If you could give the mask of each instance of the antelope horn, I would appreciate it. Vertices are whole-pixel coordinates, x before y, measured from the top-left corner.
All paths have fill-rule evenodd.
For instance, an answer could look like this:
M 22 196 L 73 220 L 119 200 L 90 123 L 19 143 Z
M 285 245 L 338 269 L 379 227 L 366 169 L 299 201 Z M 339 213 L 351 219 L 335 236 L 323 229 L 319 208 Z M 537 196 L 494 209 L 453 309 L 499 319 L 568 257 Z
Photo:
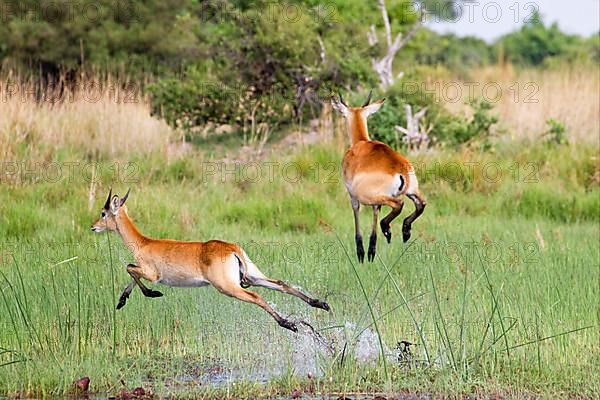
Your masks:
M 371 100 L 372 94 L 372 88 L 369 93 L 368 97 L 366 101 L 363 105 L 362 107 L 365 107 L 369 105 Z
M 104 208 L 105 210 L 109 210 L 110 206 L 110 202 L 112 195 L 112 186 L 109 191 L 109 193 L 105 203 Z
M 348 105 L 344 102 L 341 92 L 338 91 L 339 98 L 341 103 L 345 106 L 348 107 Z

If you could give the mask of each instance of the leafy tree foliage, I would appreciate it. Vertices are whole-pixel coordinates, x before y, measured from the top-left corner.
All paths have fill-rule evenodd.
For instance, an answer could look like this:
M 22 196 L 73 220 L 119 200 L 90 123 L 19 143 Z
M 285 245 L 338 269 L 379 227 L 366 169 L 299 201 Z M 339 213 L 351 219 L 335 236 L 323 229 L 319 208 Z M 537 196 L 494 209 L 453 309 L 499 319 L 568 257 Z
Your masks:
M 18 2 L 2 2 L 3 23 L 0 27 L 0 54 L 4 64 L 19 67 L 28 66 L 36 71 L 40 65 L 46 73 L 55 73 L 60 69 L 71 70 L 79 68 L 82 62 L 105 69 L 124 69 L 128 72 L 135 71 L 158 73 L 181 66 L 196 58 L 202 45 L 192 28 L 196 21 L 190 21 L 189 14 L 195 2 L 187 0 L 168 0 L 130 1 L 101 0 L 94 2 L 80 2 L 41 0 L 25 0 Z
M 559 58 L 563 61 L 577 62 L 592 60 L 594 56 L 591 46 L 587 45 L 585 40 L 575 35 L 569 35 L 561 31 L 556 23 L 549 26 L 545 25 L 539 12 L 536 12 L 524 25 L 519 31 L 506 35 L 498 41 L 497 47 L 505 52 L 508 61 L 519 64 L 530 65 L 542 65 L 546 60 Z
M 386 51 L 384 23 L 376 1 L 317 0 L 100 0 L 93 2 L 74 2 L 66 0 L 23 0 L 0 3 L 0 62 L 2 66 L 51 77 L 87 70 L 106 71 L 135 79 L 147 78 L 152 82 L 144 87 L 152 94 L 155 110 L 171 124 L 188 128 L 209 122 L 247 127 L 264 123 L 275 125 L 316 115 L 323 98 L 340 89 L 347 91 L 377 87 L 378 79 L 373 71 L 372 60 L 380 58 Z M 564 34 L 554 25 L 547 27 L 537 15 L 519 31 L 504 37 L 493 47 L 478 38 L 441 35 L 423 28 L 401 50 L 394 64 L 395 68 L 408 72 L 404 80 L 423 81 L 416 65 L 442 66 L 459 73 L 472 67 L 493 62 L 501 48 L 511 62 L 538 66 L 558 57 L 573 60 L 600 59 L 598 35 L 588 40 Z M 417 108 L 429 106 L 428 117 L 436 124 L 438 139 L 457 143 L 470 140 L 474 135 L 489 131 L 486 104 L 473 104 L 474 109 L 481 111 L 474 123 L 453 119 L 427 95 L 408 93 L 401 86 L 393 86 L 385 94 L 390 105 L 376 116 L 381 122 L 381 138 L 395 138 L 394 125 L 402 124 L 404 103 Z M 408 32 L 418 17 L 412 0 L 387 0 L 386 4 L 392 32 Z M 455 14 L 459 0 L 420 0 L 420 5 L 434 15 L 449 18 Z

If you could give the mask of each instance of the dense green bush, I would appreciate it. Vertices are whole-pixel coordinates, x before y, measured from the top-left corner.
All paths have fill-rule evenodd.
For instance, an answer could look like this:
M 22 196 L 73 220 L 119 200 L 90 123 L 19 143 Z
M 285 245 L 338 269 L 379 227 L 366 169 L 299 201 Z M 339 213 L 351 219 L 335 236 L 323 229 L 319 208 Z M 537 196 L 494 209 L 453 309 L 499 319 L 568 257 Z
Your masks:
M 93 2 L 73 2 L 42 0 L 25 0 L 17 2 L 3 2 L 0 29 L 0 59 L 3 64 L 19 68 L 31 68 L 32 72 L 48 75 L 58 74 L 62 70 L 71 71 L 78 70 L 84 63 L 88 66 L 116 72 L 122 72 L 129 76 L 139 77 L 146 73 L 159 74 L 169 70 L 177 69 L 194 59 L 204 45 L 193 33 L 198 20 L 189 17 L 197 3 L 189 0 L 173 0 L 127 1 L 101 0 Z
M 408 74 L 405 79 L 401 80 L 387 90 L 385 94 L 386 102 L 384 107 L 371 117 L 370 125 L 371 135 L 373 139 L 382 141 L 398 147 L 402 145 L 401 140 L 402 134 L 398 133 L 394 126 L 406 126 L 406 121 L 405 106 L 410 105 L 414 114 L 424 107 L 428 107 L 426 118 L 427 121 L 433 121 L 438 119 L 443 112 L 441 107 L 432 94 L 424 91 L 422 86 L 416 83 L 421 81 L 420 77 L 412 74 Z
M 199 34 L 204 37 L 210 50 L 207 56 L 190 64 L 183 73 L 160 79 L 149 87 L 156 112 L 164 116 L 169 123 L 186 128 L 209 122 L 236 126 L 245 132 L 263 123 L 272 126 L 318 116 L 322 101 L 333 89 L 348 85 L 352 88 L 366 84 L 376 85 L 368 54 L 372 50 L 365 41 L 348 43 L 348 38 L 365 35 L 364 27 L 356 26 L 354 16 L 361 15 L 375 23 L 379 15 L 363 3 L 333 2 L 328 10 L 316 3 L 299 1 L 288 3 L 257 2 L 250 8 L 243 4 L 225 2 L 223 10 L 205 9 L 207 18 Z M 213 30 L 222 31 L 228 40 L 215 40 Z M 403 29 L 398 21 L 393 28 Z M 403 0 L 396 3 L 408 3 Z
M 471 68 L 479 66 L 491 64 L 495 57 L 492 47 L 483 40 L 478 38 L 468 36 L 460 38 L 453 34 L 440 35 L 429 31 L 424 31 L 420 45 L 414 53 L 414 59 L 418 64 L 429 65 L 443 65 L 455 72 L 461 73 L 465 73 Z
M 0 27 L 0 64 L 6 67 L 15 67 L 46 78 L 73 77 L 83 69 L 114 72 L 121 76 L 151 83 L 143 86 L 151 95 L 155 114 L 164 117 L 169 124 L 191 131 L 193 127 L 209 123 L 230 125 L 245 133 L 263 129 L 270 130 L 293 121 L 305 121 L 318 115 L 322 99 L 339 90 L 354 92 L 378 86 L 378 80 L 371 63 L 385 53 L 386 43 L 382 18 L 375 2 L 299 0 L 270 1 L 222 0 L 131 0 L 124 2 L 105 0 L 89 3 L 24 0 L 5 4 Z M 600 46 L 597 35 L 589 39 L 563 34 L 556 25 L 546 27 L 537 14 L 520 31 L 504 36 L 494 48 L 478 38 L 444 35 L 422 28 L 397 55 L 395 62 L 396 71 L 407 71 L 407 76 L 387 92 L 388 104 L 373 119 L 374 137 L 398 145 L 400 138 L 393 126 L 406 124 L 404 106 L 409 103 L 415 112 L 428 106 L 426 121 L 436 126 L 430 135 L 439 141 L 455 144 L 466 142 L 481 134 L 486 135 L 495 122 L 486 103 L 474 103 L 474 118 L 453 117 L 443 110 L 429 94 L 404 83 L 412 82 L 418 85 L 439 68 L 461 74 L 469 68 L 490 63 L 503 51 L 510 61 L 523 64 L 550 64 L 557 60 L 600 60 Z M 410 0 L 388 0 L 386 4 L 393 33 L 407 32 L 417 19 Z M 446 6 L 456 0 L 427 0 L 420 3 L 437 16 L 453 9 Z M 370 45 L 366 37 L 371 25 L 376 29 L 377 43 Z M 428 73 L 416 72 L 423 65 L 430 69 Z
M 435 137 L 440 141 L 451 144 L 459 144 L 466 143 L 475 139 L 484 141 L 490 137 L 492 126 L 498 122 L 498 118 L 490 113 L 494 106 L 482 98 L 477 98 L 468 103 L 472 109 L 473 115 L 469 118 L 465 117 L 459 118 L 445 116 L 438 121 L 436 133 Z
M 370 125 L 373 139 L 382 141 L 397 147 L 403 146 L 402 135 L 394 127 L 399 125 L 406 127 L 405 105 L 411 105 L 413 114 L 427 106 L 427 113 L 421 123 L 434 126 L 429 135 L 434 142 L 455 145 L 466 143 L 476 139 L 485 141 L 491 134 L 492 127 L 498 122 L 498 118 L 492 114 L 493 105 L 481 98 L 475 98 L 469 104 L 472 110 L 472 116 L 453 115 L 444 108 L 436 99 L 434 94 L 425 90 L 423 85 L 417 85 L 413 83 L 423 81 L 418 75 L 412 75 L 389 88 L 385 94 L 387 104 L 371 117 Z

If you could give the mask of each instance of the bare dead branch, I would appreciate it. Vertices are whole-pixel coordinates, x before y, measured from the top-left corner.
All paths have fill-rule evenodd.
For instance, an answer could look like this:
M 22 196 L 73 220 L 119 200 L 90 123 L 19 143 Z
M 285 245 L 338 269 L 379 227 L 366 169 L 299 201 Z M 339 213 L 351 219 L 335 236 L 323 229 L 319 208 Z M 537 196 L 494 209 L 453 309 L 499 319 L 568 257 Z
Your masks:
M 430 142 L 429 134 L 433 128 L 432 124 L 427 125 L 419 123 L 423 119 L 428 109 L 429 108 L 425 107 L 413 115 L 411 105 L 405 105 L 405 109 L 407 125 L 406 128 L 401 126 L 395 126 L 396 130 L 405 136 L 401 139 L 408 144 L 409 148 L 419 150 L 427 147 Z
M 375 26 L 372 24 L 370 27 L 369 31 L 367 32 L 367 36 L 368 42 L 370 47 L 372 47 L 378 43 L 378 40 L 377 35 L 375 30 Z
M 317 38 L 320 48 L 320 56 L 321 62 L 323 65 L 326 61 L 326 52 L 324 43 L 320 35 L 318 35 Z
M 394 59 L 397 52 L 405 46 L 415 34 L 423 24 L 425 17 L 424 9 L 422 9 L 418 19 L 405 36 L 400 33 L 398 33 L 392 42 L 392 37 L 391 28 L 385 4 L 385 0 L 378 0 L 378 7 L 380 8 L 384 22 L 387 45 L 387 50 L 385 55 L 379 60 L 372 59 L 372 65 L 380 80 L 380 86 L 383 89 L 393 84 L 395 80 L 393 76 L 392 65 Z M 367 35 L 370 46 L 374 46 L 377 42 L 377 40 L 373 25 Z
M 384 23 L 386 35 L 387 45 L 389 49 L 392 45 L 392 37 L 391 28 L 387 11 L 385 3 L 385 0 L 378 0 L 378 6 L 380 9 Z

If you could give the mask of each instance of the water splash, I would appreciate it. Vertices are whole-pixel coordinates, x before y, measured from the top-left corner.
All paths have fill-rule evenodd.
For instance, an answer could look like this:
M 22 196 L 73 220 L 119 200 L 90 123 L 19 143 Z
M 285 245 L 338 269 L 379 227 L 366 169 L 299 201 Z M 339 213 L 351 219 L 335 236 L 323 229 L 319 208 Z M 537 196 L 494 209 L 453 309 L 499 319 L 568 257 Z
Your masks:
M 370 329 L 365 329 L 358 337 L 356 341 L 354 353 L 356 362 L 362 365 L 374 366 L 379 358 L 381 349 L 379 342 L 379 339 L 376 333 Z M 386 346 L 384 344 L 384 349 L 387 355 L 389 352 Z
M 196 382 L 202 382 L 209 385 L 220 386 L 243 382 L 264 383 L 290 374 L 304 379 L 308 376 L 321 377 L 334 365 L 353 363 L 370 367 L 376 365 L 381 356 L 381 349 L 376 332 L 369 328 L 359 327 L 353 321 L 345 321 L 335 326 L 328 326 L 322 321 L 312 321 L 312 313 L 300 304 L 284 302 L 284 310 L 293 310 L 293 316 L 286 316 L 285 312 L 279 313 L 296 322 L 299 333 L 293 333 L 276 326 L 269 317 L 258 312 L 251 317 L 240 315 L 235 326 L 224 323 L 202 324 L 201 342 L 214 343 L 215 336 L 222 339 L 220 345 L 225 350 L 219 350 L 213 359 L 206 365 L 195 362 L 191 369 L 197 367 L 193 377 Z M 226 309 L 235 306 L 224 302 L 223 307 L 223 314 L 236 311 Z M 240 325 L 259 328 L 240 331 Z M 276 311 L 280 307 L 276 304 L 269 302 Z M 390 352 L 384 347 L 386 357 Z M 213 351 L 205 356 L 211 357 Z

